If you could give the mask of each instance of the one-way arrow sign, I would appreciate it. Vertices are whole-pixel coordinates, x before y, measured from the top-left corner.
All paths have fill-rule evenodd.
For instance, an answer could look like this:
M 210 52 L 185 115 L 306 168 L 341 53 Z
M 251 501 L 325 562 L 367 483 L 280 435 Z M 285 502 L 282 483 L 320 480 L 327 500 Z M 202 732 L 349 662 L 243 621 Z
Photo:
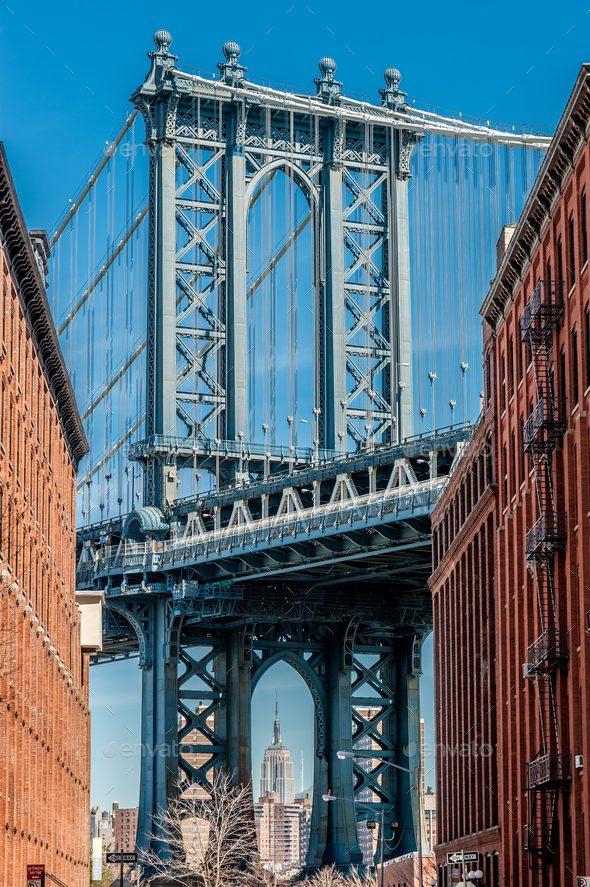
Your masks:
M 133 863 L 137 862 L 137 853 L 119 853 L 107 853 L 106 860 L 107 858 L 107 863 L 113 864 L 118 863 Z
M 447 863 L 459 863 L 463 861 L 468 862 L 475 862 L 479 860 L 479 852 L 454 852 L 452 853 L 447 853 Z

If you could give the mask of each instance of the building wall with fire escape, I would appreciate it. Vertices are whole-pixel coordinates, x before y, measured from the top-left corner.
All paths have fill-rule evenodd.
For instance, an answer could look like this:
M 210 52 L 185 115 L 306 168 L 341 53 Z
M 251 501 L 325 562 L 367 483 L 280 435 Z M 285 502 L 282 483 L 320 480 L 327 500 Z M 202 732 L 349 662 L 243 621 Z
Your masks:
M 590 798 L 582 767 L 589 759 L 590 711 L 587 700 L 590 671 L 590 639 L 587 614 L 590 609 L 590 302 L 588 214 L 588 189 L 590 185 L 590 66 L 583 66 L 521 218 L 503 237 L 498 271 L 481 311 L 484 318 L 484 424 L 493 419 L 493 459 L 497 473 L 493 569 L 495 595 L 494 634 L 495 699 L 486 715 L 497 726 L 495 781 L 485 788 L 496 795 L 501 835 L 500 872 L 501 884 L 553 887 L 577 882 L 574 876 L 590 874 Z M 468 666 L 460 674 L 467 700 L 475 689 L 474 672 Z M 451 782 L 440 786 L 454 804 L 463 788 Z M 444 801 L 440 827 L 445 831 Z M 436 511 L 443 511 L 446 495 Z

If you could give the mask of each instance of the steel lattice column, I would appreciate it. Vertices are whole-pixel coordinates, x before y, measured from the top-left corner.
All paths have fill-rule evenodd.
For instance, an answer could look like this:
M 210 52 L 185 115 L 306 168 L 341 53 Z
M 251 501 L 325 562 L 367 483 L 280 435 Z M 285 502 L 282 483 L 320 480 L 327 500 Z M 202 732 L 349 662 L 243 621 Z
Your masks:
M 341 121 L 335 121 L 324 128 L 325 151 L 321 179 L 321 193 L 324 261 L 323 277 L 324 282 L 320 300 L 322 311 L 320 332 L 323 349 L 323 366 L 321 370 L 321 395 L 324 416 L 321 425 L 324 429 L 323 447 L 338 450 L 346 450 L 346 373 L 345 350 L 344 264 L 342 170 L 339 160 L 341 149 Z M 344 435 L 341 439 L 338 432 Z
M 150 611 L 149 628 L 146 634 L 144 660 L 140 662 L 142 673 L 141 741 L 142 745 L 141 775 L 137 843 L 139 852 L 147 850 L 150 845 L 161 853 L 169 853 L 165 834 L 152 819 L 152 815 L 167 808 L 167 800 L 175 794 L 178 780 L 178 699 L 177 666 L 169 663 L 168 649 L 169 635 L 170 603 L 164 599 L 155 599 L 148 604 Z
M 323 859 L 324 864 L 335 864 L 348 867 L 352 863 L 360 863 L 361 859 L 357 835 L 355 806 L 353 802 L 353 777 L 352 762 L 349 758 L 342 761 L 337 758 L 337 750 L 350 748 L 352 728 L 352 714 L 350 672 L 342 670 L 344 628 L 335 624 L 328 640 L 327 667 L 328 672 L 327 715 L 327 748 L 329 783 L 332 794 L 345 800 L 328 803 L 327 846 Z
M 226 436 L 228 440 L 236 440 L 239 433 L 246 434 L 248 429 L 247 338 L 247 310 L 246 259 L 247 218 L 245 194 L 245 155 L 243 141 L 243 106 L 241 102 L 226 117 L 228 134 L 225 161 L 225 191 L 226 213 L 225 240 L 226 280 L 226 381 Z

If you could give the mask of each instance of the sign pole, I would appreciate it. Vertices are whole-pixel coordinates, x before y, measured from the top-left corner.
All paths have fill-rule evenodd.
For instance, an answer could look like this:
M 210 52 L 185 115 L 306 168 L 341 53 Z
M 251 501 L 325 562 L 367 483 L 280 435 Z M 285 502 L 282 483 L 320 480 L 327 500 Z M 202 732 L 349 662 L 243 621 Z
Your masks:
M 462 882 L 467 883 L 465 872 L 465 852 L 463 848 L 461 852 L 462 854 Z M 122 887 L 122 883 L 121 886 Z
M 120 874 L 120 887 L 123 887 L 123 853 L 121 850 Z

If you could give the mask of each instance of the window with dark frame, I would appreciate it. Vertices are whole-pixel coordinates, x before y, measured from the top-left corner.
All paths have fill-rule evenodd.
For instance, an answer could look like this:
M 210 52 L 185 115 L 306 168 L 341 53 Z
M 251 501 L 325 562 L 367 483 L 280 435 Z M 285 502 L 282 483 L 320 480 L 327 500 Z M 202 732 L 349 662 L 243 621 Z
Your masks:
M 570 217 L 568 226 L 569 230 L 569 285 L 570 291 L 575 283 L 575 234 L 574 219 L 573 214 Z
M 508 400 L 510 400 L 514 393 L 514 362 L 513 358 L 514 350 L 514 342 L 513 337 L 510 337 L 508 348 L 508 375 L 507 392 Z
M 590 387 L 590 305 L 586 308 L 585 315 L 585 355 L 586 377 L 586 388 Z
M 503 485 L 503 501 L 504 507 L 508 507 L 508 457 L 507 446 L 508 445 L 504 444 L 503 449 L 503 463 L 502 467 Z
M 565 398 L 567 389 L 566 368 L 566 362 L 565 347 L 562 346 L 560 354 L 560 381 L 561 397 Z
M 572 352 L 572 383 L 573 395 L 572 402 L 574 406 L 579 402 L 579 382 L 578 359 L 577 336 L 577 326 L 575 324 L 571 334 Z
M 510 443 L 511 477 L 511 496 L 515 496 L 517 489 L 516 462 L 515 433 L 516 432 L 512 431 Z
M 563 268 L 563 251 L 562 238 L 560 237 L 558 241 L 557 248 L 557 266 L 558 278 L 561 283 L 565 282 L 564 281 Z
M 584 266 L 588 260 L 588 249 L 587 226 L 587 211 L 586 190 L 584 187 L 580 202 L 580 214 L 581 236 L 582 260 Z
M 501 410 L 503 411 L 506 407 L 506 376 L 505 355 L 506 354 L 502 353 L 501 358 Z

